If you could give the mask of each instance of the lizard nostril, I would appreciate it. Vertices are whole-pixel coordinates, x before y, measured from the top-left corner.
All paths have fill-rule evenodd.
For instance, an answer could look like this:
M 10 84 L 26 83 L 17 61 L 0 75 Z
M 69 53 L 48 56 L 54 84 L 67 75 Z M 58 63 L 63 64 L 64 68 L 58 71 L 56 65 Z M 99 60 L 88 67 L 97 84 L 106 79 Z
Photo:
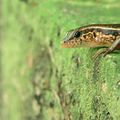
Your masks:
M 66 43 L 68 41 L 63 41 L 63 43 Z

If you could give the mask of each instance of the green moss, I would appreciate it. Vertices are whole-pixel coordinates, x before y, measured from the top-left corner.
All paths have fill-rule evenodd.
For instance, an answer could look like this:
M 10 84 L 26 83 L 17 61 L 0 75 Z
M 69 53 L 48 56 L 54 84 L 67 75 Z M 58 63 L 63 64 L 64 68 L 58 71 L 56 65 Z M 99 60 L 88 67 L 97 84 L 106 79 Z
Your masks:
M 3 92 L 2 94 L 3 98 L 1 110 L 2 118 L 4 120 L 29 120 L 40 120 L 61 120 L 65 117 L 65 120 L 118 120 L 120 117 L 120 106 L 119 93 L 120 89 L 119 84 L 120 73 L 119 52 L 116 54 L 111 54 L 94 62 L 91 57 L 96 50 L 92 50 L 89 48 L 81 48 L 65 49 L 61 48 L 60 44 L 64 36 L 68 30 L 87 24 L 98 23 L 119 23 L 120 19 L 119 14 L 119 0 L 107 0 L 101 1 L 97 0 L 87 1 L 69 0 L 65 1 L 61 0 L 42 1 L 24 0 L 12 0 L 14 1 L 3 0 L 4 38 L 2 41 L 2 70 L 3 76 L 2 83 Z

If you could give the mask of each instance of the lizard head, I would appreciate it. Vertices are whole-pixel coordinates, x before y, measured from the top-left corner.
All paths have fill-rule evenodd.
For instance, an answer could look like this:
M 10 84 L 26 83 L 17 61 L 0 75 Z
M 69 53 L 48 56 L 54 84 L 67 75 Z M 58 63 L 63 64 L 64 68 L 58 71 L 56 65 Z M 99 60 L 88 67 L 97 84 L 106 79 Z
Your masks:
M 63 42 L 62 41 L 62 46 L 63 48 L 67 48 L 78 47 L 82 45 L 82 37 L 81 39 L 82 35 L 82 32 L 78 29 L 73 29 L 75 30 L 70 30 L 66 35 Z

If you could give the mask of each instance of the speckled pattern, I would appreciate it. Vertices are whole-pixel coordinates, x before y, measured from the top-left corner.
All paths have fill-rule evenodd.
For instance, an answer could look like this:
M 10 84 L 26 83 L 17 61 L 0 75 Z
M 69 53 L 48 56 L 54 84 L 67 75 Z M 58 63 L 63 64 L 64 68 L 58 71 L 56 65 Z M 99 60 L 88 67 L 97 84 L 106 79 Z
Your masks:
M 114 42 L 116 40 L 119 38 L 120 38 L 120 24 L 93 24 L 95 25 L 82 26 L 84 27 L 77 28 L 73 30 L 70 30 L 66 36 L 64 42 L 62 43 L 62 47 L 66 48 L 77 47 L 100 47 L 98 46 L 103 47 L 101 46 L 106 47 L 107 47 L 111 46 Z M 75 37 L 75 33 L 79 31 L 79 33 L 80 31 L 79 36 Z

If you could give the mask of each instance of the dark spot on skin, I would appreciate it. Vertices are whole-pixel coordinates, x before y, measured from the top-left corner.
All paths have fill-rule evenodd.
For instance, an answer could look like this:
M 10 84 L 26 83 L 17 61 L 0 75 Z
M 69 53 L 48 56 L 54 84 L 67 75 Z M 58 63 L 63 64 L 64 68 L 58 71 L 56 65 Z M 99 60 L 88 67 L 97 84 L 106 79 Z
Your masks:
M 82 36 L 86 39 L 86 35 Z
M 93 33 L 94 37 L 96 37 L 96 33 L 94 31 Z
M 78 32 L 75 32 L 74 37 L 76 38 L 80 37 L 81 34 L 80 31 L 76 31 Z
M 69 42 L 72 44 L 74 44 L 74 41 L 72 40 Z
M 80 44 L 82 44 L 82 39 L 80 39 Z

